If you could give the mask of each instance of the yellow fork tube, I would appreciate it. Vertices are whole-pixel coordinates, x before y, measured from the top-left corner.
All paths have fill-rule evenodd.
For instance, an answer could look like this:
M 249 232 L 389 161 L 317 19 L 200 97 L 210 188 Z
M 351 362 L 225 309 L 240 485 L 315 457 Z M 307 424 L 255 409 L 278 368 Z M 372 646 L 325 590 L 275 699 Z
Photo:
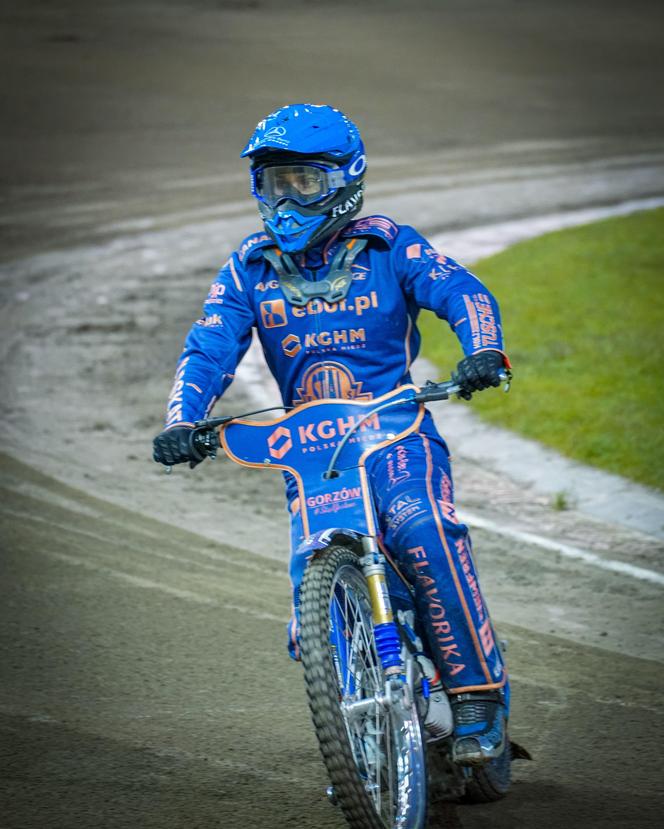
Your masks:
M 367 581 L 372 609 L 374 624 L 383 624 L 393 621 L 393 615 L 390 602 L 384 568 L 383 564 L 371 564 L 365 570 L 365 574 Z M 367 574 L 367 570 L 372 571 Z
M 395 623 L 388 591 L 385 567 L 385 560 L 378 550 L 372 547 L 372 538 L 364 538 L 364 546 L 368 553 L 362 560 L 362 569 L 367 583 L 372 609 L 374 630 L 377 651 L 386 676 L 397 675 L 401 674 L 403 669 L 399 636 Z

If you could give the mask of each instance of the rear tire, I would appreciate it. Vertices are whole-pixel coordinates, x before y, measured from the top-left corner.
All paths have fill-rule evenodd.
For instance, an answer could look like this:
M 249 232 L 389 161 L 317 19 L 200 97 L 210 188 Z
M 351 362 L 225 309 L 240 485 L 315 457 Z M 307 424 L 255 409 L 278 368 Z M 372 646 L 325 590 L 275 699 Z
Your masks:
M 426 823 L 426 766 L 424 743 L 414 702 L 407 708 L 373 706 L 369 712 L 351 717 L 341 709 L 342 699 L 357 701 L 370 698 L 384 690 L 385 681 L 375 646 L 368 587 L 354 552 L 342 546 L 333 546 L 310 562 L 301 587 L 301 631 L 300 640 L 306 688 L 314 726 L 336 799 L 352 829 L 392 829 L 399 815 L 403 829 L 423 829 Z

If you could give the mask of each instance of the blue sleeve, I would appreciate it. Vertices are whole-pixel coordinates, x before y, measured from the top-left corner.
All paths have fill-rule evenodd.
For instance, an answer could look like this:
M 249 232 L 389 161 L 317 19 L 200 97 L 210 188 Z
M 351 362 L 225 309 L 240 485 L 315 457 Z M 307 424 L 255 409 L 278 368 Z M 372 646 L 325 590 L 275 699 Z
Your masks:
M 454 260 L 440 253 L 423 237 L 412 228 L 403 226 L 393 248 L 393 260 L 395 269 L 405 294 L 418 307 L 428 309 L 447 322 L 458 337 L 465 356 L 484 350 L 496 350 L 504 354 L 504 347 L 500 314 L 496 300 L 479 279 Z
M 251 344 L 251 330 L 256 320 L 242 278 L 243 274 L 237 255 L 233 254 L 220 271 L 216 279 L 212 284 L 203 308 L 203 317 L 195 322 L 186 339 L 184 349 L 176 370 L 174 384 L 169 397 L 167 409 L 166 428 L 181 425 L 192 425 L 197 420 L 204 418 L 216 401 L 231 383 L 237 366 Z

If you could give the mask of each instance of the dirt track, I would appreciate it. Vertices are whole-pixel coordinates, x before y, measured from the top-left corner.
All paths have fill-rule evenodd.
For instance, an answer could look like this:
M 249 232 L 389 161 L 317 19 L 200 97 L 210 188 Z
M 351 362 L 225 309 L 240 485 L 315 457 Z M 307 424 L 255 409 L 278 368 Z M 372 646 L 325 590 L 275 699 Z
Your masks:
M 217 265 L 256 221 L 237 151 L 254 121 L 283 99 L 330 99 L 358 118 L 372 152 L 370 206 L 432 231 L 664 192 L 663 112 L 653 93 L 663 75 L 653 4 L 638 3 L 600 15 L 600 4 L 429 3 L 406 15 L 397 4 L 336 5 L 333 17 L 322 3 L 195 3 L 89 11 L 81 4 L 25 4 L 3 14 L 6 35 L 3 151 L 2 400 L 0 671 L 0 827 L 343 826 L 323 797 L 325 779 L 306 713 L 299 668 L 284 658 L 284 625 L 290 603 L 284 565 L 286 538 L 279 481 L 234 468 L 227 462 L 166 478 L 149 464 L 149 438 L 156 432 L 177 351 Z M 662 589 L 477 531 L 484 586 L 502 635 L 507 635 L 515 692 L 513 735 L 535 753 L 536 763 L 519 766 L 510 798 L 492 807 L 450 809 L 449 827 L 644 827 L 657 825 L 663 805 L 657 758 L 661 731 Z M 456 466 L 460 505 L 499 518 L 504 516 L 609 557 L 661 571 L 661 543 L 572 513 L 553 514 L 544 500 L 460 457 Z M 229 394 L 227 409 L 243 409 L 252 391 L 246 376 Z M 282 84 L 264 86 L 289 61 Z

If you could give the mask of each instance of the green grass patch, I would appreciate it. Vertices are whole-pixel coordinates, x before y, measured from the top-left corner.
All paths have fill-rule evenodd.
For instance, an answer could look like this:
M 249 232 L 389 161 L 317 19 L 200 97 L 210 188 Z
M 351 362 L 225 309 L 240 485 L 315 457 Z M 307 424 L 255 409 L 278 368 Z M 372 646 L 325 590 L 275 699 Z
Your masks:
M 471 404 L 485 420 L 504 426 L 557 449 L 568 456 L 664 490 L 664 208 L 549 234 L 514 246 L 475 265 L 473 269 L 500 301 L 508 354 L 514 366 L 514 383 L 508 396 L 493 390 L 475 396 Z M 455 336 L 441 336 L 441 322 L 428 312 L 421 317 L 425 355 L 439 367 L 443 378 L 460 358 Z

